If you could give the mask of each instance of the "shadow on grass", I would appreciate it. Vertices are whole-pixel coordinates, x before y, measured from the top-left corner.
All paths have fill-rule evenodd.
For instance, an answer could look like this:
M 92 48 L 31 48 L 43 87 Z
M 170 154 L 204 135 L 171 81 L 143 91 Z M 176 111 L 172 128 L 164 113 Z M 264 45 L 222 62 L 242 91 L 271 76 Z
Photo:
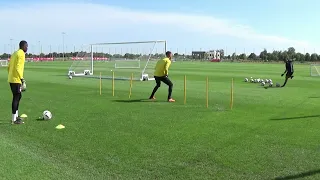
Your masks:
M 44 120 L 44 119 L 40 117 L 35 120 L 37 121 L 46 121 L 48 120 Z
M 309 116 L 304 116 L 294 117 L 280 118 L 273 118 L 269 120 L 289 120 L 298 119 L 302 119 L 311 118 L 320 117 L 320 115 L 311 115 Z
M 310 96 L 312 97 L 308 97 L 312 99 L 313 97 L 313 99 L 320 98 L 320 96 Z
M 320 173 L 320 169 L 316 170 L 313 170 L 297 174 L 293 175 L 291 175 L 283 177 L 278 177 L 273 180 L 288 180 L 293 179 L 304 178 L 308 176 L 312 176 Z
M 272 87 L 266 86 L 262 86 L 262 88 L 267 89 L 273 89 L 278 88 L 276 89 L 281 88 L 283 87 L 279 87 L 273 86 Z
M 113 102 L 129 103 L 144 102 L 156 102 L 148 99 L 129 99 L 127 100 L 113 100 Z

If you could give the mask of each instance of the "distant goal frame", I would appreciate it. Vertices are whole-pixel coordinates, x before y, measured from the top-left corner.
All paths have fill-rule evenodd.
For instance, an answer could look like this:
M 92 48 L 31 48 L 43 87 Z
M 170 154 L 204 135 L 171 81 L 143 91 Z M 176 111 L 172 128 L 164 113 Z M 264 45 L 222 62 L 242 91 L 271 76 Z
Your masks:
M 320 77 L 320 63 L 312 63 L 314 64 L 310 64 L 310 76 L 313 77 Z M 315 69 L 317 73 L 316 75 L 311 72 L 313 72 L 312 68 L 316 68 Z M 317 66 L 319 66 L 319 69 L 317 69 Z
M 144 81 L 155 80 L 155 78 L 153 77 L 149 77 L 149 75 L 144 73 L 147 67 L 151 57 L 152 53 L 154 50 L 155 46 L 159 43 L 164 43 L 164 51 L 163 53 L 165 54 L 167 50 L 167 40 L 151 40 L 147 41 L 137 41 L 117 42 L 97 43 L 89 44 L 90 48 L 91 59 L 90 60 L 90 69 L 84 70 L 84 72 L 78 73 L 75 72 L 70 69 L 72 67 L 70 67 L 68 72 L 68 76 L 79 77 L 84 77 L 97 78 L 100 76 L 95 76 L 94 73 L 94 48 L 95 46 L 110 45 L 132 44 L 141 44 L 154 43 L 152 50 L 148 55 L 148 61 L 143 68 L 140 78 L 133 79 L 133 80 Z M 118 78 L 112 77 L 116 80 L 131 80 L 128 78 L 129 79 L 122 78 Z M 102 77 L 102 79 L 112 79 L 109 77 Z
M 9 63 L 9 60 L 1 59 L 0 60 L 0 67 L 7 67 Z M 6 63 L 3 63 L 4 62 Z

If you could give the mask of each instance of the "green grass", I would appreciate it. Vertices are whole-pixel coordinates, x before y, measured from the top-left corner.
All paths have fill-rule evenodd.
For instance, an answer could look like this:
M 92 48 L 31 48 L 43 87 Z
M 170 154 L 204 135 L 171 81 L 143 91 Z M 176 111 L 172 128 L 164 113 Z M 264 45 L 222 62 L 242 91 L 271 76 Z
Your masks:
M 127 179 L 247 179 L 272 179 L 289 176 L 305 176 L 310 179 L 320 179 L 318 174 L 320 162 L 319 149 L 320 104 L 319 79 L 315 77 L 309 77 L 309 65 L 295 65 L 295 78 L 289 81 L 286 88 L 263 88 L 258 84 L 242 82 L 245 77 L 270 78 L 282 84 L 283 79 L 280 75 L 284 69 L 284 64 L 205 63 L 173 63 L 169 74 L 174 84 L 174 98 L 178 101 L 172 104 L 165 102 L 168 88 L 164 85 L 159 89 L 156 102 L 138 101 L 148 97 L 154 85 L 154 81 L 144 82 L 134 82 L 131 102 L 128 98 L 129 90 L 129 81 L 115 81 L 115 97 L 111 97 L 111 80 L 103 80 L 103 94 L 99 96 L 99 80 L 89 78 L 76 78 L 69 80 L 65 75 L 71 62 L 50 63 L 27 63 L 25 73 L 28 89 L 23 95 L 19 112 L 29 115 L 24 125 L 10 125 L 11 111 L 11 96 L 7 82 L 6 68 L 0 69 L 1 92 L 0 101 L 0 160 L 0 175 L 1 179 Z M 49 121 L 35 121 L 46 108 L 55 116 Z M 231 78 L 234 78 L 234 110 L 229 110 Z M 187 105 L 183 104 L 183 76 L 187 75 Z M 209 76 L 209 109 L 206 108 L 205 87 L 206 76 Z M 67 128 L 56 131 L 55 126 L 61 123 Z

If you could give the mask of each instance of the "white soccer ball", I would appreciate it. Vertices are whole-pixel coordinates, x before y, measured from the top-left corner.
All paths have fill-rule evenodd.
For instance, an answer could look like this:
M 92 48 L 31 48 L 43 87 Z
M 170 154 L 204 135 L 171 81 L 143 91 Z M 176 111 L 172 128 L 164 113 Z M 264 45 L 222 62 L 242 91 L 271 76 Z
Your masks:
M 276 87 L 280 87 L 280 84 L 278 83 L 276 83 Z
M 246 79 L 243 81 L 248 82 L 249 81 L 248 78 L 244 78 Z
M 70 75 L 69 78 L 70 79 L 74 78 Z
M 46 120 L 50 120 L 52 117 L 52 113 L 50 111 L 46 110 L 43 112 L 43 119 Z
M 273 83 L 271 81 L 269 84 L 269 87 L 272 87 L 273 85 Z

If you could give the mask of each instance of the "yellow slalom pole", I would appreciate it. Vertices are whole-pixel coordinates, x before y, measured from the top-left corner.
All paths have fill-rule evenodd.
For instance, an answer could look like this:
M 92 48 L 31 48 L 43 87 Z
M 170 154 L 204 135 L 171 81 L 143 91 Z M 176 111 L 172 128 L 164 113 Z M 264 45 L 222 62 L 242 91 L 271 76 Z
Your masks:
M 100 71 L 100 80 L 99 84 L 101 85 L 99 85 L 100 89 L 100 95 L 102 95 L 102 73 Z
M 186 104 L 186 74 L 184 77 L 184 104 Z
M 233 101 L 234 95 L 233 96 L 234 90 L 234 81 L 232 77 L 231 84 L 231 93 L 230 98 L 231 96 L 230 103 L 230 107 L 231 111 L 233 109 L 233 105 L 234 99 Z
M 209 80 L 207 75 L 206 84 L 206 106 L 208 109 L 209 105 Z
M 129 98 L 131 98 L 132 92 L 133 76 L 133 72 L 131 75 L 130 82 L 129 96 Z
M 115 74 L 114 76 L 114 71 L 112 71 L 112 96 L 116 95 L 115 94 L 114 92 L 115 90 L 115 86 L 114 88 L 115 84 L 114 86 L 114 80 Z

